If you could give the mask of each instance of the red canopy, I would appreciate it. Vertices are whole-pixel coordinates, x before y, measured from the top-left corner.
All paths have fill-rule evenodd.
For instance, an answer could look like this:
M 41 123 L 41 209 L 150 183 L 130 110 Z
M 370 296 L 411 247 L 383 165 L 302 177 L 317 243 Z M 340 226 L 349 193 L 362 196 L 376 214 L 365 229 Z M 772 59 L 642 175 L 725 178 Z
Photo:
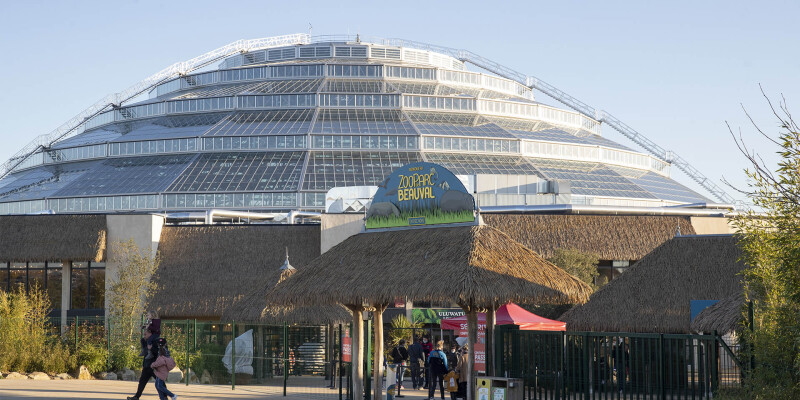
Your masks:
M 566 323 L 564 322 L 547 319 L 527 311 L 512 302 L 497 309 L 495 319 L 497 325 L 506 325 L 511 324 L 518 325 L 520 330 L 561 331 L 566 331 Z M 466 315 L 459 317 L 440 320 L 442 329 L 450 329 L 462 332 L 467 332 L 467 320 Z M 478 313 L 478 331 L 485 330 L 486 324 L 486 313 Z

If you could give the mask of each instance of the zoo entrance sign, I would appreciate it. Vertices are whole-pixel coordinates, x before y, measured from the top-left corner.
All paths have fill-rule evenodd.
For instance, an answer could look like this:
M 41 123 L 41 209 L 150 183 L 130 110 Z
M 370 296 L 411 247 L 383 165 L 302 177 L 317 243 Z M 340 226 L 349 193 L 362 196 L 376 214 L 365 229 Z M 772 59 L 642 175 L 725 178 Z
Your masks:
M 398 168 L 379 186 L 367 213 L 366 224 L 367 229 L 473 222 L 475 221 L 475 202 L 462 183 L 454 174 L 440 165 L 424 162 L 417 162 Z

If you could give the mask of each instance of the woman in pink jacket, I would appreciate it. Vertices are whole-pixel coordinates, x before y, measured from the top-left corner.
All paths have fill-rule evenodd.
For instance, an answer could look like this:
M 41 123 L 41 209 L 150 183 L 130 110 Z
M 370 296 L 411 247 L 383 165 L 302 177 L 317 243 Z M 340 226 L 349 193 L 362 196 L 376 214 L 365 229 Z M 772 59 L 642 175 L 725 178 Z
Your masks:
M 177 396 L 167 389 L 165 381 L 166 381 L 169 373 L 176 365 L 174 359 L 170 356 L 166 341 L 164 338 L 159 338 L 157 342 L 159 349 L 159 357 L 152 363 L 151 368 L 153 369 L 155 377 L 155 387 L 158 393 L 160 400 L 167 400 L 167 396 L 171 398 L 171 400 L 176 400 Z

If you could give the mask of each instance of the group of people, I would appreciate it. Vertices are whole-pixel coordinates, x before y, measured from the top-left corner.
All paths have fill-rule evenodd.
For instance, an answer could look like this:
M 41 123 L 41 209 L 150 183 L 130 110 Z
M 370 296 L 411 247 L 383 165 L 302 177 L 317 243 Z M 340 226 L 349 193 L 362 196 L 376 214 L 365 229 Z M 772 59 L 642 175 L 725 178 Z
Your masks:
M 127 397 L 127 400 L 139 400 L 146 385 L 151 378 L 155 378 L 155 387 L 158 393 L 160 400 L 176 400 L 177 396 L 167 389 L 166 382 L 169 373 L 177 364 L 170 355 L 166 339 L 160 337 L 160 319 L 152 319 L 148 318 L 149 322 L 144 329 L 140 340 L 141 348 L 140 356 L 143 357 L 142 372 L 139 381 L 136 394 L 132 396 Z
M 428 389 L 428 399 L 433 400 L 437 383 L 440 389 L 441 399 L 445 400 L 445 376 L 449 373 L 454 373 L 454 377 L 457 381 L 458 391 L 450 391 L 452 400 L 460 397 L 465 398 L 466 394 L 467 374 L 467 345 L 459 347 L 454 344 L 447 353 L 443 350 L 444 342 L 440 340 L 434 344 L 426 337 L 414 337 L 414 343 L 406 348 L 406 341 L 401 339 L 396 347 L 392 350 L 391 357 L 393 362 L 398 365 L 397 372 L 397 384 L 401 389 L 406 366 L 410 367 L 412 386 L 414 390 Z

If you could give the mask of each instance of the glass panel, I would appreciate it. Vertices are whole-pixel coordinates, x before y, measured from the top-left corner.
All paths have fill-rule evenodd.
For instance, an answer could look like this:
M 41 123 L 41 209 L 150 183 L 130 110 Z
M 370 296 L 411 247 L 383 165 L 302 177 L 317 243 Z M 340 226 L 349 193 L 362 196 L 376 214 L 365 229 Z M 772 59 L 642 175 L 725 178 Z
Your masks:
M 456 174 L 500 174 L 523 175 L 533 175 L 541 177 L 541 174 L 526 159 L 522 157 L 491 155 L 458 154 L 448 153 L 435 153 L 431 152 L 425 154 L 429 162 L 440 164 Z
M 89 303 L 89 309 L 104 309 L 105 277 L 105 263 L 91 263 L 89 282 L 90 282 Z
M 26 263 L 11 263 L 10 280 L 10 285 L 9 289 L 14 291 L 17 286 L 22 286 L 24 289 L 27 283 L 27 278 Z
M 273 153 L 223 153 L 201 154 L 175 181 L 166 191 L 173 192 L 222 192 L 245 191 L 278 190 L 296 190 L 301 172 L 304 158 L 304 152 L 275 152 Z
M 45 278 L 44 263 L 29 263 L 28 278 L 28 292 L 30 293 L 35 287 L 41 291 L 46 290 L 45 283 Z
M 186 167 L 194 155 L 190 154 L 177 154 L 160 156 L 129 158 L 119 158 L 106 160 L 94 168 L 90 174 L 86 174 L 58 192 L 57 196 L 78 196 L 148 192 L 153 193 L 163 191 Z
M 47 262 L 47 293 L 52 309 L 61 309 L 62 281 L 63 264 L 60 262 Z
M 3 290 L 8 291 L 9 289 L 9 273 L 8 264 L 4 262 L 0 262 L 0 290 Z
M 399 111 L 393 110 L 349 109 L 345 110 L 335 109 L 325 109 L 320 110 L 311 133 L 350 134 L 390 134 L 415 135 L 416 132 L 411 124 Z
M 542 173 L 547 179 L 557 179 L 570 181 L 572 194 L 585 195 L 654 199 L 653 195 L 639 187 L 602 164 L 596 163 L 541 159 L 531 159 L 531 161 Z
M 308 133 L 313 115 L 313 110 L 281 110 L 279 111 L 241 112 L 233 114 L 222 122 L 218 124 L 208 131 L 204 136 L 258 135 L 289 134 L 299 134 Z
M 367 152 L 333 151 L 313 152 L 309 160 L 303 186 L 303 190 L 327 190 L 336 186 L 360 186 L 377 185 L 383 182 L 388 175 L 395 169 L 403 165 L 421 160 L 418 153 L 394 152 L 373 153 Z
M 71 304 L 70 309 L 86 309 L 88 306 L 88 263 L 82 262 L 84 263 L 73 263 L 71 274 Z

